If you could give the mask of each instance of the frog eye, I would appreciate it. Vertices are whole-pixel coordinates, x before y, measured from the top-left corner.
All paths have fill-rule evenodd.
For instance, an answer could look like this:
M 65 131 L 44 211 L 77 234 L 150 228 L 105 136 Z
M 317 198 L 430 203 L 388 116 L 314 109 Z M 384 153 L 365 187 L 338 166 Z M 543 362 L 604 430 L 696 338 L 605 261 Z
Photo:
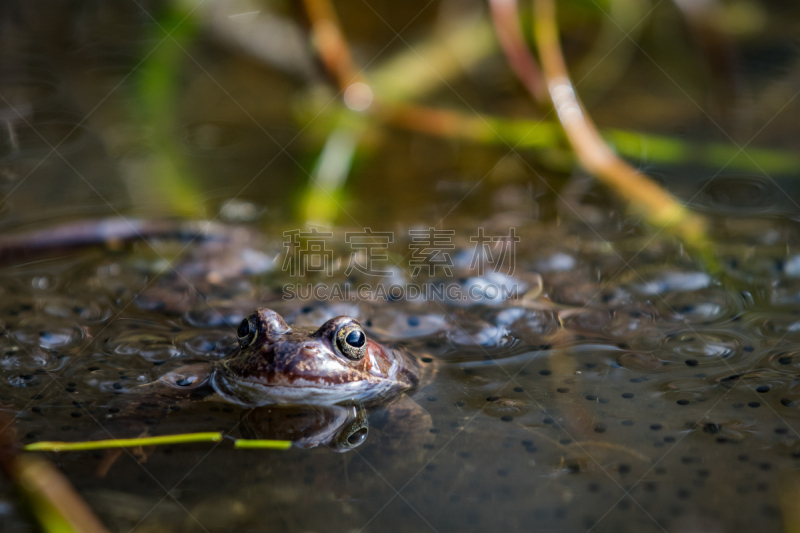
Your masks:
M 353 360 L 360 360 L 366 355 L 367 342 L 366 335 L 358 324 L 348 324 L 341 327 L 336 334 L 336 347 L 341 354 L 346 357 Z
M 358 447 L 365 442 L 368 435 L 368 423 L 364 415 L 358 417 L 340 431 L 332 440 L 330 445 L 336 452 L 346 452 Z
M 240 346 L 244 348 L 252 344 L 257 335 L 258 329 L 255 314 L 243 320 L 238 327 L 237 331 L 237 335 Z

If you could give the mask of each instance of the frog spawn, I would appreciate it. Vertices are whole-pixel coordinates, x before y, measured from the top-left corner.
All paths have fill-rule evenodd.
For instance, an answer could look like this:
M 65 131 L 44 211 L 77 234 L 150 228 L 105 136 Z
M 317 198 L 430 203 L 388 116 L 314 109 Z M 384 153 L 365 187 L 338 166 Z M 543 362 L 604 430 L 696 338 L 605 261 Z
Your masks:
M 733 501 L 768 529 L 779 522 L 774 500 L 782 487 L 773 480 L 775 471 L 795 466 L 800 447 L 790 425 L 800 406 L 796 383 L 794 317 L 780 309 L 765 310 L 763 295 L 727 290 L 682 264 L 607 284 L 586 281 L 568 295 L 569 273 L 588 271 L 586 257 L 574 250 L 565 250 L 544 275 L 542 306 L 510 301 L 490 305 L 462 306 L 433 303 L 386 302 L 340 305 L 286 303 L 283 315 L 315 327 L 331 315 L 357 315 L 369 337 L 403 344 L 418 354 L 422 365 L 437 366 L 439 377 L 413 393 L 415 399 L 429 414 L 430 426 L 418 430 L 428 438 L 412 445 L 400 427 L 376 411 L 370 417 L 369 435 L 358 448 L 392 482 L 404 483 L 445 443 L 454 439 L 420 474 L 420 485 L 412 484 L 404 494 L 426 515 L 435 511 L 427 501 L 453 506 L 446 526 L 467 530 L 486 518 L 472 514 L 476 502 L 492 502 L 497 511 L 514 518 L 525 508 L 527 520 L 564 529 L 589 528 L 621 497 L 606 475 L 634 489 L 600 524 L 625 529 L 638 501 L 666 527 L 699 523 L 702 517 L 723 524 L 727 518 L 707 514 Z M 128 403 L 136 386 L 153 383 L 188 362 L 220 360 L 236 345 L 229 321 L 248 312 L 263 295 L 244 292 L 252 300 L 227 307 L 216 304 L 224 319 L 216 322 L 196 314 L 129 308 L 124 320 L 105 326 L 97 312 L 71 311 L 69 294 L 49 308 L 38 287 L 38 300 L 9 309 L 8 350 L 31 348 L 30 362 L 8 353 L 4 394 L 37 408 L 22 415 L 32 434 L 25 439 L 86 437 L 96 426 L 84 409 L 103 420 L 115 421 L 114 399 Z M 321 483 L 332 464 L 322 456 L 292 459 L 259 474 L 262 484 L 281 482 L 283 488 L 295 486 L 298 469 L 314 466 L 304 479 Z M 196 428 L 236 420 L 239 408 L 197 403 Z M 348 490 L 355 500 L 384 489 L 364 471 L 350 471 L 362 484 Z M 54 338 L 37 339 L 42 314 L 54 327 Z M 166 419 L 174 430 L 192 416 L 183 412 Z M 48 372 L 60 370 L 59 387 L 45 387 Z M 76 332 L 59 345 L 61 324 Z M 641 530 L 658 529 L 646 518 L 635 522 Z M 20 386 L 23 366 L 35 386 Z M 109 299 L 111 311 L 119 310 L 126 300 Z M 49 366 L 63 353 L 71 364 Z M 246 490 L 235 496 L 249 502 L 253 496 Z M 771 417 L 771 407 L 790 424 Z M 76 297 L 74 308 L 91 309 Z M 261 503 L 263 512 L 273 510 L 270 503 Z M 142 409 L 148 421 L 153 409 Z

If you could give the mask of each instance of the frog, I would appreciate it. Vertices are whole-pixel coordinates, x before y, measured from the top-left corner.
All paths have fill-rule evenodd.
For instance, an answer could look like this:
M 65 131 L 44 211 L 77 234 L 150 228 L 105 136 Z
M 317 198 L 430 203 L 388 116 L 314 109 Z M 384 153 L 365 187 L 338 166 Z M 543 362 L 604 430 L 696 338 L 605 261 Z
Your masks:
M 215 361 L 188 363 L 164 374 L 155 381 L 137 386 L 120 397 L 125 407 L 108 417 L 115 419 L 130 431 L 141 405 L 168 415 L 187 408 L 186 404 L 199 400 L 239 406 L 242 410 L 242 429 L 245 436 L 252 438 L 291 440 L 294 446 L 305 449 L 323 445 L 336 452 L 351 451 L 365 442 L 369 429 L 368 415 L 373 410 L 380 411 L 382 418 L 402 420 L 403 431 L 412 440 L 430 437 L 431 418 L 409 395 L 420 385 L 430 380 L 434 370 L 402 347 L 392 347 L 369 338 L 357 319 L 347 316 L 336 316 L 315 327 L 288 324 L 281 314 L 269 308 L 259 308 L 241 321 L 236 331 L 238 347 L 227 356 Z M 106 472 L 109 465 L 107 460 L 102 471 Z
M 421 367 L 418 359 L 405 350 L 386 346 L 368 338 L 361 324 L 353 317 L 339 316 L 329 319 L 318 328 L 303 326 L 290 327 L 277 311 L 261 307 L 240 322 L 236 332 L 239 348 L 221 360 L 179 368 L 162 376 L 156 384 L 162 395 L 165 387 L 178 391 L 208 386 L 214 390 L 214 399 L 246 407 L 259 407 L 272 404 L 301 405 L 374 404 L 389 400 L 416 387 L 420 383 Z

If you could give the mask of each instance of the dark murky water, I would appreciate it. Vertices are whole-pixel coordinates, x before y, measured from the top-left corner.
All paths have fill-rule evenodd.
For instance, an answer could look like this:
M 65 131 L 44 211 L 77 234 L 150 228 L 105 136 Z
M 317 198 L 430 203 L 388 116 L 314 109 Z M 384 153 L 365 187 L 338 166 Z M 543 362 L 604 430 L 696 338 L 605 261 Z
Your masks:
M 289 151 L 281 152 L 301 131 L 287 104 L 303 84 L 287 74 L 269 70 L 203 42 L 194 52 L 204 68 L 185 67 L 186 116 L 181 118 L 180 151 L 194 173 L 206 217 L 248 223 L 261 237 L 253 247 L 232 248 L 183 239 L 155 239 L 112 248 L 74 250 L 43 259 L 14 261 L 0 271 L 0 400 L 15 413 L 21 442 L 221 430 L 234 437 L 258 435 L 261 423 L 277 425 L 274 413 L 201 400 L 163 407 L 131 392 L 186 363 L 218 360 L 235 349 L 235 324 L 258 306 L 273 307 L 291 322 L 314 325 L 340 313 L 358 317 L 371 337 L 409 348 L 428 370 L 404 412 L 389 406 L 369 409 L 369 434 L 362 444 L 342 454 L 323 446 L 279 452 L 234 450 L 229 444 L 160 447 L 145 458 L 124 452 L 103 477 L 97 474 L 106 457 L 100 451 L 51 455 L 113 531 L 694 531 L 785 530 L 800 488 L 800 260 L 795 177 L 673 166 L 653 170 L 709 217 L 721 271 L 716 275 L 663 234 L 648 233 L 600 188 L 551 172 L 553 188 L 537 180 L 538 162 L 530 154 L 505 158 L 506 151 L 394 132 L 385 133 L 392 148 L 362 164 L 345 204 L 351 219 L 333 230 L 333 278 L 307 278 L 354 286 L 365 279 L 348 275 L 344 233 L 365 226 L 396 233 L 388 253 L 403 267 L 393 272 L 392 282 L 443 281 L 409 275 L 409 230 L 436 226 L 454 230 L 454 275 L 448 280 L 462 288 L 500 280 L 468 270 L 477 228 L 504 235 L 513 226 L 519 236 L 513 273 L 501 281 L 523 287 L 519 299 L 495 299 L 466 305 L 455 301 L 285 301 L 281 288 L 297 281 L 281 269 L 286 253 L 282 232 L 302 226 L 291 219 L 296 200 L 319 144 L 302 136 Z M 64 25 L 39 20 L 20 4 L 9 11 L 0 81 L 0 166 L 4 231 L 53 225 L 79 216 L 151 216 L 163 213 L 163 203 L 144 181 L 150 139 L 127 116 L 142 46 L 151 42 L 147 17 L 115 19 L 93 3 Z M 678 109 L 663 130 L 702 131 L 710 125 L 692 104 L 668 103 Z M 4 531 L 31 531 L 8 486 L 3 484 L 0 519 Z M 637 125 L 637 112 L 617 103 L 630 88 L 612 93 L 602 114 Z M 779 148 L 791 131 L 791 104 L 765 134 Z M 510 97 L 500 81 L 479 86 L 487 98 Z M 230 275 L 243 258 L 258 266 L 256 275 Z M 94 17 L 109 25 L 101 33 L 93 24 Z M 224 92 L 205 75 L 225 81 Z M 262 123 L 276 143 L 263 137 Z

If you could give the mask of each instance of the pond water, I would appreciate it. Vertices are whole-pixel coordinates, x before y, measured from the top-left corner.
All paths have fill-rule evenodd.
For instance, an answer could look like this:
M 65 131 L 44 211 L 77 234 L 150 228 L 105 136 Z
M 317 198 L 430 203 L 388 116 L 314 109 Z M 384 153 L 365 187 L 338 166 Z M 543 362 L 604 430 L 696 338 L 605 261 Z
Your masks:
M 765 7 L 763 29 L 734 40 L 741 57 L 734 77 L 747 87 L 727 110 L 697 105 L 701 67 L 679 63 L 693 45 L 687 36 L 671 55 L 658 48 L 681 32 L 674 7 L 656 9 L 641 53 L 618 84 L 602 89 L 590 107 L 602 125 L 663 134 L 689 146 L 735 146 L 726 165 L 700 165 L 700 158 L 666 161 L 643 151 L 638 163 L 708 219 L 715 267 L 663 232 L 646 227 L 604 188 L 572 168 L 562 149 L 534 152 L 432 137 L 374 125 L 336 197 L 334 223 L 303 216 L 316 157 L 335 144 L 337 127 L 298 109 L 311 97 L 331 98 L 310 59 L 268 66 L 197 29 L 180 64 L 171 141 L 163 141 L 157 120 L 141 118 L 164 108 L 149 100 L 141 78 L 164 38 L 155 22 L 165 9 L 159 3 L 111 7 L 89 1 L 45 15 L 19 1 L 0 11 L 3 26 L 0 86 L 0 166 L 3 236 L 44 229 L 11 253 L 0 238 L 0 402 L 13 413 L 20 443 L 219 431 L 233 438 L 288 438 L 297 444 L 288 450 L 235 450 L 229 441 L 124 451 L 48 454 L 112 531 L 739 531 L 796 531 L 800 478 L 800 226 L 796 179 L 797 69 L 792 33 L 800 20 L 794 8 Z M 236 326 L 259 306 L 276 310 L 291 324 L 317 326 L 338 314 L 357 318 L 370 339 L 408 351 L 421 362 L 420 385 L 396 401 L 346 408 L 242 407 L 200 393 L 177 401 L 147 394 L 147 385 L 185 365 L 219 361 L 237 350 Z M 380 22 L 384 18 L 422 40 L 458 3 L 398 7 L 372 1 L 376 18 L 366 22 L 341 5 L 343 25 L 357 37 L 359 61 L 405 51 L 407 44 Z M 532 113 L 501 58 L 493 57 L 429 97 L 431 103 L 514 116 Z M 62 240 L 28 255 L 38 240 L 78 219 L 150 220 L 176 214 L 215 222 L 211 234 L 197 237 L 197 225 L 144 234 L 142 239 L 96 239 L 95 245 L 69 246 Z M 3 531 L 35 531 L 9 481 L 0 483 L 0 521 Z M 423 295 L 357 292 L 364 287 L 419 288 Z M 568 51 L 578 56 L 588 44 L 566 28 Z M 574 9 L 571 29 L 599 21 Z M 752 141 L 759 146 L 750 160 L 737 153 Z M 367 227 L 375 247 L 356 246 Z M 278 5 L 275 12 L 291 21 L 291 9 Z M 670 87 L 648 53 L 669 73 Z

